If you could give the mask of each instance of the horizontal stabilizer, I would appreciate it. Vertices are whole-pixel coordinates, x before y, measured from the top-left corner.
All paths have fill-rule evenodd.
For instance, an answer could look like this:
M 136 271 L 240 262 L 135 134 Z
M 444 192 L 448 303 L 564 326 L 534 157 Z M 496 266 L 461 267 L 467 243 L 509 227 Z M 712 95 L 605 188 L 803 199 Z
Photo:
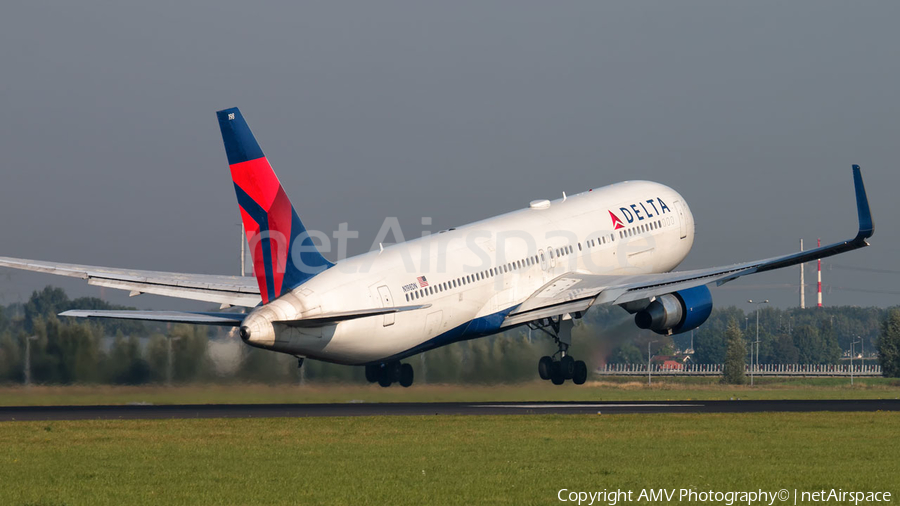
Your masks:
M 422 305 L 391 307 L 377 308 L 329 313 L 321 314 L 306 318 L 295 320 L 284 320 L 275 322 L 292 327 L 319 327 L 339 323 L 344 321 L 367 317 L 383 315 L 428 308 L 431 304 Z
M 160 322 L 196 324 L 237 327 L 247 315 L 242 313 L 224 312 L 193 312 L 159 311 L 119 310 L 70 310 L 59 314 L 59 316 L 94 318 L 104 318 L 125 319 Z

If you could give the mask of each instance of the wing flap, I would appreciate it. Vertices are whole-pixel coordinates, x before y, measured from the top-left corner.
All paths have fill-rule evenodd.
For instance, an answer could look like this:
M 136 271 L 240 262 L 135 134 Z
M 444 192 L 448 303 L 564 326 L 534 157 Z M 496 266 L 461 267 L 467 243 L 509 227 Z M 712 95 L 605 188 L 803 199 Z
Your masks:
M 544 307 L 508 315 L 502 323 L 501 328 L 506 328 L 515 326 L 541 319 L 554 317 L 563 314 L 579 312 L 583 312 L 590 308 L 593 303 L 593 296 L 591 298 L 565 302 L 556 305 Z

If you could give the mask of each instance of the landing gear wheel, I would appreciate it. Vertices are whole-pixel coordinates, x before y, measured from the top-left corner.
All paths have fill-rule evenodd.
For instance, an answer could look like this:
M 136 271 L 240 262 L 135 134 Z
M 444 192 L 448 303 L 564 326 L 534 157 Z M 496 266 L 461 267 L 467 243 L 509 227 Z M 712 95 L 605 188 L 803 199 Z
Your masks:
M 379 377 L 380 367 L 378 364 L 370 364 L 365 366 L 365 377 L 368 383 L 374 383 L 378 381 Z
M 405 363 L 400 366 L 399 378 L 399 382 L 402 387 L 408 387 L 412 385 L 414 380 L 414 372 L 412 367 L 409 363 Z
M 581 385 L 584 384 L 587 378 L 587 368 L 585 362 L 580 360 L 575 362 L 574 367 L 574 373 L 572 377 L 573 383 L 577 385 Z
M 540 360 L 538 366 L 539 375 L 542 380 L 548 380 L 551 378 L 551 374 L 553 363 L 552 357 L 547 356 L 543 356 Z
M 390 387 L 393 382 L 393 379 L 388 368 L 382 368 L 379 375 L 378 380 L 378 384 L 382 387 Z
M 567 355 L 561 358 L 560 363 L 561 368 L 564 379 L 572 379 L 574 375 L 575 367 L 575 361 L 573 357 L 569 355 Z
M 555 385 L 562 385 L 565 381 L 565 377 L 564 377 L 560 362 L 554 362 L 551 371 L 551 382 Z

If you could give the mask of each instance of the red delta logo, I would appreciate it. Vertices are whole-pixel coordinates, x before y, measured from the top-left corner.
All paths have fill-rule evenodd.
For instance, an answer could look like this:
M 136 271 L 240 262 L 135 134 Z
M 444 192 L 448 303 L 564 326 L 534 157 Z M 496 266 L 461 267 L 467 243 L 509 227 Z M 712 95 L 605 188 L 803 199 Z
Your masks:
M 613 223 L 613 230 L 617 230 L 621 228 L 624 228 L 624 224 L 622 222 L 612 211 L 608 211 Z

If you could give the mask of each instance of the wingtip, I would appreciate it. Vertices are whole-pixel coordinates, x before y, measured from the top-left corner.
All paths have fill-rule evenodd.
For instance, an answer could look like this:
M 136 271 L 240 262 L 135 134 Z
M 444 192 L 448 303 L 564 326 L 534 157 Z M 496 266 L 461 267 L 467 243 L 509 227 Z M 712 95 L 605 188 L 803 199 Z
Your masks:
M 859 165 L 852 165 L 858 212 L 859 230 L 856 241 L 863 240 L 871 237 L 874 233 L 874 224 L 866 192 Z

